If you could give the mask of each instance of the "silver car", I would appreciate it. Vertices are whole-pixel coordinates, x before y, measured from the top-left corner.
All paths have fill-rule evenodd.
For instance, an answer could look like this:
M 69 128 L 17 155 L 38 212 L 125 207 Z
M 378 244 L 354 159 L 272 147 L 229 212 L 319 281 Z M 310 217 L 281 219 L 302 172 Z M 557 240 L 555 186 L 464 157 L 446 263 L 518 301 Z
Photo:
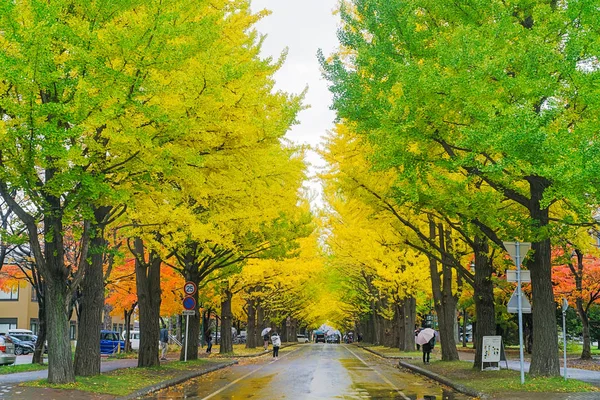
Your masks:
M 16 357 L 14 353 L 14 345 L 8 336 L 0 335 L 0 365 L 7 365 L 12 364 L 16 361 Z

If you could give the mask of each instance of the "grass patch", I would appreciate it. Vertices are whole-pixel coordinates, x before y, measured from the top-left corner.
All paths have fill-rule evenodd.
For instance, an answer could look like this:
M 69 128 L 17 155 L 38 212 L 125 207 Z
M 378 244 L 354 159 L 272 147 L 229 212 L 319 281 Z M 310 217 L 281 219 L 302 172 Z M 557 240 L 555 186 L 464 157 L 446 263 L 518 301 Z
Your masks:
M 543 377 L 531 378 L 526 375 L 525 384 L 521 385 L 520 380 L 520 372 L 511 370 L 489 371 L 482 371 L 473 369 L 473 363 L 465 361 L 446 362 L 436 361 L 427 366 L 420 366 L 452 380 L 453 381 L 486 393 L 525 392 L 553 392 L 557 393 L 580 392 L 597 392 L 599 389 L 587 383 L 572 379 L 566 381 L 561 377 L 555 377 L 549 378 Z
M 59 389 L 77 390 L 96 393 L 109 394 L 117 396 L 124 396 L 144 387 L 181 375 L 182 371 L 186 371 L 196 370 L 203 365 L 208 364 L 213 364 L 209 361 L 200 359 L 186 362 L 171 362 L 158 367 L 146 368 L 130 368 L 120 369 L 92 377 L 77 377 L 76 383 L 66 384 L 49 384 L 47 380 L 42 380 L 22 383 L 23 386 L 44 387 Z
M 370 345 L 368 346 L 364 346 L 372 350 L 389 357 L 400 357 L 413 358 L 422 359 L 422 351 L 415 351 L 409 352 L 401 351 L 397 348 L 392 348 L 379 345 Z M 434 348 L 430 356 L 430 360 L 434 360 L 439 359 L 439 347 L 434 347 Z
M 137 359 L 139 353 L 132 351 L 129 352 L 126 352 L 116 353 L 108 356 L 107 359 L 110 360 L 129 359 Z
M 570 341 L 567 345 L 567 353 L 568 357 L 580 357 L 582 352 L 583 347 L 581 344 Z M 507 355 L 512 356 L 509 358 L 519 358 L 519 346 L 513 345 L 505 345 L 505 351 Z M 457 344 L 457 351 L 476 352 L 471 343 L 466 348 L 461 346 L 463 344 Z M 600 351 L 597 347 L 591 346 L 591 356 L 600 356 Z M 559 354 L 561 358 L 563 355 L 563 347 L 561 342 L 559 345 Z M 532 356 L 528 353 L 524 353 L 525 358 L 529 358 Z
M 262 345 L 257 347 L 253 349 L 246 348 L 244 344 L 234 344 L 233 347 L 233 354 L 236 355 L 257 355 L 263 352 L 264 352 L 264 348 Z M 269 347 L 270 350 L 272 350 L 272 347 Z
M 18 365 L 10 365 L 0 366 L 0 375 L 24 372 L 43 370 L 47 369 L 48 367 L 45 363 L 44 365 L 38 364 L 20 364 Z

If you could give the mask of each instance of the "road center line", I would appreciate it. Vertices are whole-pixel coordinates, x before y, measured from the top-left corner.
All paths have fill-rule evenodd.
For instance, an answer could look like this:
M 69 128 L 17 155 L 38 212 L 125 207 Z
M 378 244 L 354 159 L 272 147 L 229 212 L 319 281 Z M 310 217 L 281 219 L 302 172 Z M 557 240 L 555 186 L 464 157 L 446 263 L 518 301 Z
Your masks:
M 397 392 L 406 400 L 410 400 L 410 398 L 408 397 L 386 377 L 374 368 L 369 365 L 360 357 L 346 346 L 344 346 L 346 349 L 348 351 L 364 364 L 366 366 L 370 369 L 372 370 L 392 388 Z
M 227 389 L 240 381 L 257 372 L 261 370 L 267 366 L 274 363 L 278 361 L 279 360 L 272 360 L 271 362 L 267 363 L 256 369 L 251 371 L 245 375 L 231 382 L 222 388 L 201 399 L 202 400 L 206 400 L 211 398 Z M 298 348 L 298 349 L 292 351 L 283 355 L 279 358 L 283 358 L 300 350 L 302 348 Z

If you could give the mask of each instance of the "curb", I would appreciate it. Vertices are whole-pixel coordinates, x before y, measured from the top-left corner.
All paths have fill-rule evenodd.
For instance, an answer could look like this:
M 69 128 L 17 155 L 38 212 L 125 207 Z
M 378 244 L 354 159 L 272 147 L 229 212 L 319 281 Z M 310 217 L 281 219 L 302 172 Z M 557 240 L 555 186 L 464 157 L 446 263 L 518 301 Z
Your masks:
M 216 371 L 238 363 L 237 359 L 232 361 L 211 367 L 205 370 L 193 371 L 187 374 L 151 385 L 138 390 L 128 395 L 116 398 L 118 400 L 133 400 L 152 393 L 178 384 L 190 379 Z
M 453 382 L 447 378 L 430 371 L 409 363 L 401 361 L 399 361 L 399 365 L 402 367 L 425 376 L 452 388 L 457 391 L 463 394 L 473 397 L 484 399 L 489 397 L 485 394 L 476 390 L 460 384 Z
M 408 360 L 415 360 L 418 358 L 407 356 L 391 356 L 385 355 L 369 348 L 369 347 L 362 346 L 360 345 L 355 345 L 358 347 L 362 349 L 378 356 L 385 359 L 389 359 Z

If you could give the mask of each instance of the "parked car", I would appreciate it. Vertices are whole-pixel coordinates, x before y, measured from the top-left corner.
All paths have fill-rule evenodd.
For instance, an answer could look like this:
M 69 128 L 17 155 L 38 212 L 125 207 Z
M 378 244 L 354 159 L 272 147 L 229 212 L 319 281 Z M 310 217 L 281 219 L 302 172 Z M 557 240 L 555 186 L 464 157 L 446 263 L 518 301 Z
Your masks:
M 37 343 L 38 336 L 34 334 L 31 330 L 25 329 L 9 329 L 7 334 L 12 337 L 14 337 L 22 341 L 31 343 L 35 350 L 36 341 Z M 44 353 L 47 353 L 47 340 L 44 347 Z
M 115 331 L 101 330 L 100 347 L 100 354 L 113 354 L 124 350 L 124 341 L 120 340 L 119 333 Z
M 138 330 L 130 330 L 130 334 L 129 338 L 131 347 L 132 350 L 137 351 L 139 350 L 140 336 L 140 331 Z M 122 333 L 122 338 L 123 342 L 125 342 L 126 336 L 126 332 L 125 329 Z
M 244 330 L 242 330 L 235 338 L 234 336 L 233 342 L 237 344 L 245 344 L 247 341 L 247 332 Z
M 7 336 L 10 338 L 14 345 L 14 354 L 18 356 L 18 355 L 29 354 L 34 352 L 35 348 L 35 342 L 21 340 L 18 338 L 14 336 L 10 335 Z
M 299 334 L 297 334 L 297 341 L 301 343 L 309 343 L 309 339 L 307 335 Z
M 16 356 L 14 352 L 15 348 L 9 336 L 4 335 L 0 335 L 0 365 L 8 365 L 13 364 L 16 360 Z

